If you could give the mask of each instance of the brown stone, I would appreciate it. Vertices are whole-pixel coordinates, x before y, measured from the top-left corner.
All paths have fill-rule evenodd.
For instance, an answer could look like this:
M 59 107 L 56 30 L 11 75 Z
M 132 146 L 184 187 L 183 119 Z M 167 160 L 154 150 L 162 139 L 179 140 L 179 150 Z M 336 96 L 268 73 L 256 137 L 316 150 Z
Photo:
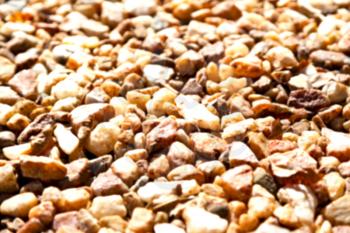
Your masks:
M 227 149 L 227 143 L 222 139 L 212 134 L 206 133 L 192 133 L 190 136 L 193 143 L 193 151 L 199 155 L 205 157 L 203 158 L 211 159 L 215 159 L 223 152 Z
M 22 96 L 26 98 L 34 100 L 36 99 L 38 95 L 37 86 L 37 73 L 32 70 L 23 70 L 19 72 L 8 82 L 8 83 L 10 87 L 16 91 Z

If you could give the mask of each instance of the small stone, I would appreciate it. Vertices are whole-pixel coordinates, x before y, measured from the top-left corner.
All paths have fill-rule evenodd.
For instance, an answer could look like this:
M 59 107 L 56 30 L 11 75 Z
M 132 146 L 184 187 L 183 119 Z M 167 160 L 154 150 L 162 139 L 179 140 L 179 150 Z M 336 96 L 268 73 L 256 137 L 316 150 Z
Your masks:
M 71 97 L 75 97 L 79 99 L 85 94 L 85 90 L 81 87 L 80 86 L 77 82 L 70 78 L 67 78 L 57 83 L 51 90 L 51 95 L 60 100 Z
M 171 77 L 173 77 L 175 73 L 173 69 L 168 67 L 154 64 L 147 64 L 143 69 L 143 73 L 145 77 L 151 86 L 152 85 L 166 83 L 166 81 L 170 80 Z
M 99 233 L 110 233 L 121 232 L 125 232 L 126 228 L 127 228 L 128 222 L 126 221 L 121 217 L 117 215 L 112 215 L 114 216 L 108 216 L 104 217 L 99 220 L 99 224 L 102 228 L 100 229 Z M 111 231 L 102 231 L 102 229 L 108 229 Z
M 323 50 L 316 50 L 310 54 L 310 58 L 311 60 L 316 66 L 320 66 L 331 69 L 335 69 L 342 68 L 342 66 L 346 64 L 350 64 L 350 58 L 342 53 L 338 52 L 329 51 Z
M 171 167 L 175 167 L 187 164 L 193 164 L 195 160 L 195 156 L 194 152 L 190 150 L 187 146 L 180 142 L 177 141 L 172 143 L 169 149 L 167 156 L 168 159 Z
M 202 184 L 204 181 L 204 174 L 198 169 L 192 165 L 188 164 L 187 165 L 183 165 L 175 168 L 169 172 L 167 176 L 168 180 L 173 181 L 190 180 L 194 179 L 200 184 Z
M 154 227 L 154 232 L 157 233 L 186 233 L 185 230 L 173 224 L 163 223 L 159 223 L 161 224 L 156 224 Z
M 78 219 L 80 223 L 80 227 L 79 227 L 82 232 L 92 233 L 97 232 L 99 231 L 100 227 L 97 219 L 94 217 L 92 215 L 88 210 L 84 209 L 80 209 L 78 215 Z
M 326 148 L 327 154 L 329 156 L 333 156 L 337 158 L 341 161 L 346 161 L 349 159 L 350 147 L 350 136 L 347 134 L 339 132 L 337 132 L 327 128 L 323 128 L 322 131 L 322 135 L 326 137 L 329 141 Z
M 93 193 L 97 196 L 101 196 L 117 194 L 122 194 L 127 192 L 128 188 L 126 184 L 115 174 L 110 170 L 109 169 L 108 171 L 101 173 L 95 178 L 91 184 L 91 189 L 92 187 Z
M 219 176 L 223 174 L 226 170 L 226 169 L 223 163 L 217 160 L 212 160 L 214 161 L 210 161 L 204 162 L 199 165 L 198 164 L 198 169 L 204 174 L 207 181 L 211 181 L 211 180 L 215 179 L 216 176 Z
M 187 120 L 196 122 L 196 123 L 200 128 L 209 129 L 215 131 L 220 129 L 220 118 L 211 112 L 203 105 L 199 103 L 191 97 L 183 95 L 179 95 L 175 100 L 177 106 L 180 110 L 181 115 Z
M 37 74 L 32 70 L 23 70 L 19 72 L 8 82 L 8 83 L 10 87 L 16 91 L 22 96 L 26 98 L 34 100 L 36 99 L 38 95 L 37 86 Z
M 350 195 L 345 195 L 341 197 L 332 202 L 328 205 L 326 206 L 325 211 L 325 217 L 332 222 L 336 224 L 342 224 L 349 225 L 350 223 L 350 204 L 349 206 L 350 200 Z
M 254 170 L 254 184 L 257 184 L 263 187 L 271 193 L 274 194 L 278 191 L 277 184 L 276 184 L 272 175 L 268 173 L 265 169 L 259 167 Z
M 155 215 L 152 211 L 147 209 L 138 207 L 139 208 L 134 209 L 133 214 L 132 212 L 131 218 L 129 222 L 128 227 L 127 229 L 131 231 L 132 232 L 141 233 L 145 233 L 150 232 L 153 230 L 154 220 Z
M 253 172 L 251 167 L 247 165 L 241 165 L 227 171 L 221 176 L 221 180 L 219 181 L 219 185 L 223 188 L 226 194 L 231 199 L 235 199 L 239 200 L 244 201 L 248 200 L 251 194 L 253 183 Z
M 13 166 L 9 164 L 4 164 L 6 165 L 0 166 L 0 193 L 14 193 L 19 190 L 19 186 L 17 182 L 17 175 Z
M 175 60 L 176 66 L 176 71 L 182 76 L 194 76 L 198 70 L 204 66 L 205 62 L 203 56 L 196 52 L 192 50 L 191 50 L 184 53 L 183 54 Z
M 0 73 L 0 80 L 1 82 L 5 82 L 12 78 L 12 77 L 15 73 L 16 67 L 16 65 L 8 59 L 4 57 L 0 56 L 0 67 L 2 67 Z
M 96 103 L 94 104 L 80 105 L 71 112 L 71 122 L 73 126 L 73 129 L 76 130 L 82 125 L 87 126 L 87 125 L 93 127 L 99 123 L 100 122 L 106 121 L 114 117 L 115 113 L 113 106 L 108 104 L 100 103 Z
M 236 20 L 242 16 L 242 14 L 241 10 L 237 7 L 235 2 L 228 1 L 224 1 L 217 4 L 211 10 L 213 15 L 223 18 L 231 20 Z
M 69 188 L 71 189 L 66 189 L 61 192 L 61 196 L 57 203 L 57 207 L 59 211 L 64 212 L 76 210 L 78 210 L 82 208 L 86 208 L 90 200 L 92 195 L 91 194 L 86 188 Z
M 335 200 L 339 198 L 344 195 L 346 184 L 345 180 L 336 172 L 330 172 L 323 177 L 323 182 L 324 182 L 329 196 L 331 200 Z
M 16 135 L 10 131 L 1 131 L 0 134 L 0 148 L 8 147 L 11 146 L 15 145 L 16 139 Z
M 261 159 L 268 157 L 270 154 L 268 146 L 268 141 L 266 137 L 265 137 L 263 133 L 259 133 L 251 132 L 248 135 L 248 144 L 250 148 L 260 160 Z
M 183 218 L 185 219 L 186 225 L 186 232 L 191 233 L 222 233 L 226 232 L 226 231 L 228 224 L 227 220 L 221 218 L 217 215 L 209 212 L 201 208 L 197 207 L 186 207 L 183 213 Z
M 149 151 L 161 149 L 168 147 L 175 139 L 176 135 L 176 131 L 178 127 L 177 122 L 172 118 L 168 117 L 160 122 L 160 124 L 155 127 L 147 134 L 146 139 L 146 146 Z
M 332 81 L 334 82 L 328 82 L 322 89 L 322 90 L 327 96 L 332 104 L 336 104 L 344 102 L 347 99 L 348 95 L 348 87 L 342 83 L 336 82 Z
M 62 150 L 65 154 L 70 155 L 74 152 L 76 151 L 79 146 L 80 142 L 79 140 L 70 130 L 66 128 L 61 124 L 57 124 L 57 125 L 54 131 L 54 134 L 57 140 L 58 144 Z
M 192 79 L 188 79 L 188 80 L 185 84 L 181 90 L 181 93 L 185 95 L 201 95 L 205 92 L 203 92 L 203 87 L 199 84 L 195 78 L 190 78 Z
M 70 232 L 78 232 L 80 233 L 79 228 L 80 223 L 78 217 L 78 212 L 76 211 L 72 211 L 68 212 L 62 213 L 55 215 L 54 220 L 52 226 L 53 230 L 58 231 L 59 229 L 69 227 L 69 228 Z M 65 233 L 67 232 L 68 233 L 69 231 L 62 231 Z
M 7 48 L 12 52 L 15 54 L 19 53 L 24 52 L 29 49 L 36 46 L 38 42 L 37 38 L 31 35 L 27 34 L 23 32 L 17 32 L 19 33 L 15 33 L 13 38 L 7 43 Z
M 109 30 L 108 26 L 105 25 L 97 21 L 93 20 L 85 20 L 82 22 L 81 29 L 87 34 L 85 35 L 92 36 L 103 37 L 103 35 L 107 33 Z
M 212 159 L 216 159 L 220 154 L 226 150 L 228 146 L 227 145 L 226 141 L 212 134 L 207 133 L 203 133 L 197 132 L 199 133 L 193 133 L 190 135 L 191 139 L 193 142 L 193 151 L 199 155 L 205 157 L 203 158 Z
M 112 216 L 117 215 L 122 217 L 126 217 L 127 211 L 122 198 L 120 195 L 111 195 L 109 196 L 104 196 L 96 197 L 94 198 L 90 207 L 89 210 L 92 214 L 92 215 L 98 219 L 100 219 L 107 216 Z
M 51 224 L 54 218 L 56 210 L 55 209 L 54 205 L 49 201 L 42 201 L 40 204 L 30 209 L 29 213 L 28 215 L 29 219 L 39 219 L 43 224 L 47 225 Z
M 88 138 L 86 143 L 85 148 L 95 155 L 98 156 L 104 155 L 112 151 L 116 142 L 117 142 L 119 134 L 121 133 L 121 131 L 118 126 L 111 122 L 103 122 L 99 124 L 98 124 L 95 129 L 93 129 Z
M 222 42 L 218 42 L 216 43 L 207 45 L 202 48 L 199 52 L 204 58 L 207 63 L 213 62 L 217 62 L 222 58 L 224 57 L 225 48 Z
M 295 57 L 292 51 L 285 47 L 281 46 L 276 46 L 268 51 L 266 54 L 266 58 L 268 59 L 275 69 L 288 69 L 293 68 L 298 66 L 298 62 Z
M 239 141 L 236 141 L 232 143 L 231 146 L 229 153 L 229 157 L 228 157 L 231 167 L 242 164 L 242 163 L 246 163 L 253 166 L 256 166 L 258 163 L 259 162 L 256 156 L 252 150 L 244 143 Z
M 294 76 L 288 81 L 288 85 L 289 85 L 291 89 L 309 89 L 311 88 L 311 84 L 309 80 L 309 77 L 303 74 L 299 74 L 299 75 Z
M 154 0 L 145 0 L 147 1 L 141 0 L 126 0 L 124 3 L 124 7 L 126 11 L 127 12 L 131 14 L 136 16 L 145 15 L 152 15 L 156 12 L 157 8 L 157 2 Z
M 16 103 L 20 98 L 20 96 L 13 90 L 9 87 L 5 86 L 0 86 L 0 103 L 12 105 Z
M 234 60 L 231 64 L 233 68 L 233 72 L 235 76 L 239 77 L 258 78 L 265 73 L 262 64 L 262 62 L 258 57 L 254 56 L 245 56 L 247 57 L 238 58 Z
M 123 157 L 116 160 L 111 164 L 111 168 L 113 172 L 121 178 L 126 184 L 131 185 L 134 181 L 138 179 L 139 175 L 138 168 L 137 164 L 130 158 L 126 156 Z
M 28 192 L 26 193 L 21 193 L 11 197 L 10 198 L 3 201 L 0 206 L 0 213 L 3 215 L 7 215 L 15 217 L 27 218 L 29 213 L 30 209 L 38 204 L 38 200 L 36 196 L 32 193 Z
M 118 2 L 102 2 L 101 19 L 102 22 L 107 25 L 113 28 L 114 27 L 115 27 L 121 22 L 124 20 L 124 13 L 123 4 L 122 4 Z
M 151 179 L 155 179 L 162 176 L 166 176 L 168 173 L 170 169 L 169 161 L 165 155 L 160 155 L 160 156 L 151 161 L 149 165 L 147 170 L 147 174 Z
M 330 104 L 330 102 L 327 96 L 326 96 L 320 91 L 316 89 L 307 89 L 309 90 L 303 89 L 298 89 L 300 90 L 295 90 L 290 93 L 288 100 L 288 105 L 291 106 L 299 108 L 305 108 L 312 111 L 317 110 L 321 108 L 328 107 Z

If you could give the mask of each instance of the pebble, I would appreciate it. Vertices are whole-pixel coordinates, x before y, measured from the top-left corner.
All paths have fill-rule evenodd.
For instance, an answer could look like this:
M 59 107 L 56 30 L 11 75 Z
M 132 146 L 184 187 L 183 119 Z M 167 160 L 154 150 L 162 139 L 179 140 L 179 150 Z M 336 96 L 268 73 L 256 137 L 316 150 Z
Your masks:
M 239 141 L 236 141 L 231 144 L 231 145 L 228 158 L 230 165 L 233 167 L 240 164 L 245 163 L 255 166 L 258 164 L 258 160 L 256 156 L 252 150 L 244 143 Z
M 160 156 L 151 161 L 149 165 L 147 170 L 147 174 L 151 179 L 155 179 L 159 177 L 166 176 L 170 170 L 170 167 L 169 162 L 166 156 L 164 155 L 160 155 Z
M 216 159 L 220 154 L 226 150 L 228 146 L 227 145 L 226 141 L 218 137 L 208 133 L 203 133 L 199 132 L 197 133 L 192 133 L 190 136 L 193 143 L 193 151 L 199 155 L 205 158 L 210 159 Z
M 76 210 L 78 210 L 82 208 L 86 208 L 92 196 L 88 189 L 82 187 L 80 188 L 74 188 L 66 189 L 61 192 L 60 198 L 56 204 L 59 211 L 64 212 Z
M 155 13 L 157 8 L 157 2 L 154 0 L 145 0 L 147 1 L 141 0 L 126 0 L 124 3 L 124 7 L 126 11 L 127 12 L 131 14 L 136 16 L 145 15 L 151 15 Z
M 77 82 L 70 78 L 66 78 L 55 85 L 51 90 L 51 94 L 56 98 L 59 100 L 61 100 L 70 97 L 75 97 L 79 99 L 85 94 L 85 90 L 81 87 L 79 85 Z
M 99 219 L 109 216 L 113 216 L 117 215 L 121 217 L 125 217 L 127 213 L 127 211 L 122 198 L 120 195 L 111 195 L 107 196 L 102 196 L 94 198 L 90 207 L 89 210 L 93 216 Z
M 346 186 L 346 181 L 341 177 L 339 173 L 335 172 L 330 172 L 323 177 L 323 180 L 325 184 L 328 194 L 331 200 L 335 200 L 339 198 L 344 195 L 345 190 Z
M 186 207 L 182 215 L 186 223 L 186 232 L 191 233 L 225 233 L 228 226 L 228 224 L 227 220 L 223 219 L 218 216 L 198 207 Z
M 192 50 L 189 50 L 184 53 L 179 57 L 175 60 L 175 64 L 176 70 L 181 76 L 193 76 L 196 72 L 199 69 L 204 66 L 205 61 L 203 56 L 200 54 Z
M 15 73 L 16 67 L 16 65 L 8 59 L 2 56 L 0 56 L 0 65 L 2 68 L 0 72 L 0 80 L 1 82 L 5 82 L 12 78 L 12 77 Z
M 185 230 L 173 224 L 163 223 L 159 223 L 161 224 L 156 224 L 154 227 L 154 232 L 157 233 L 185 233 Z
M 238 77 L 258 78 L 264 74 L 264 72 L 262 62 L 258 57 L 254 56 L 248 56 L 250 55 L 243 57 L 235 59 L 231 64 L 233 68 L 233 74 Z
M 38 199 L 34 194 L 29 192 L 24 192 L 26 193 L 21 193 L 13 196 L 3 201 L 0 206 L 0 212 L 2 215 L 6 215 L 14 217 L 27 218 L 29 213 L 30 209 L 38 204 Z
M 139 175 L 138 167 L 137 164 L 129 157 L 125 156 L 116 160 L 111 164 L 111 168 L 113 172 L 121 178 L 126 184 L 130 185 L 135 181 L 138 179 Z
M 121 133 L 121 131 L 118 126 L 111 122 L 103 122 L 99 124 L 92 131 L 87 139 L 86 143 L 85 148 L 92 153 L 97 156 L 101 156 L 106 154 L 112 151 L 116 142 L 117 142 L 119 134 Z
M 240 9 L 237 5 L 236 3 L 229 1 L 223 1 L 216 5 L 211 10 L 213 14 L 214 15 L 223 18 L 231 20 L 236 20 L 242 16 L 242 13 Z
M 22 156 L 20 160 L 20 168 L 23 176 L 28 178 L 39 179 L 43 181 L 45 181 L 60 180 L 64 178 L 67 172 L 67 170 L 64 164 L 58 161 L 48 157 L 40 156 Z
M 36 99 L 38 95 L 37 86 L 37 74 L 32 70 L 23 70 L 14 75 L 12 79 L 10 79 L 8 83 L 11 88 L 16 91 L 22 96 L 26 98 L 34 100 Z
M 173 69 L 168 67 L 154 64 L 147 64 L 143 69 L 143 73 L 150 85 L 160 84 L 164 83 L 169 80 L 170 80 L 170 78 L 174 76 L 175 73 Z
M 170 145 L 175 139 L 176 135 L 176 131 L 178 127 L 177 123 L 174 119 L 169 117 L 163 120 L 146 135 L 146 145 L 147 149 L 151 151 L 166 147 Z
M 16 139 L 16 135 L 10 131 L 1 131 L 0 134 L 0 148 L 8 147 L 11 146 L 15 145 Z
M 336 157 L 337 158 L 341 161 L 343 161 L 348 160 L 348 156 L 350 148 L 349 144 L 350 140 L 350 136 L 347 134 L 339 132 L 337 132 L 327 128 L 323 128 L 322 131 L 322 135 L 326 137 L 329 141 L 326 148 L 327 154 L 327 155 Z
M 14 193 L 19 190 L 19 186 L 17 182 L 17 174 L 14 167 L 12 165 L 8 164 L 4 164 L 3 166 L 0 166 L 0 193 Z
M 124 9 L 123 4 L 116 2 L 102 2 L 101 11 L 101 21 L 105 24 L 111 27 L 115 27 L 121 22 L 124 20 Z
M 344 102 L 347 99 L 348 95 L 348 87 L 345 85 L 341 83 L 335 82 L 328 82 L 322 89 L 322 90 L 327 96 L 332 104 L 336 104 Z
M 176 141 L 171 144 L 171 145 L 168 152 L 167 157 L 169 161 L 171 167 L 175 167 L 187 164 L 193 164 L 195 160 L 195 153 L 191 150 L 184 144 L 180 142 Z
M 102 173 L 101 173 L 95 178 L 91 184 L 91 187 L 95 196 L 103 196 L 117 194 L 122 194 L 127 192 L 128 188 L 126 184 L 115 174 L 110 170 L 107 171 Z
M 292 51 L 282 46 L 277 46 L 271 49 L 266 53 L 266 57 L 271 63 L 275 69 L 284 69 L 293 68 L 298 66 L 298 63 Z
M 349 205 L 350 199 L 350 195 L 345 195 L 335 200 L 325 207 L 325 217 L 329 220 L 337 224 L 343 224 L 347 225 L 350 224 L 350 210 Z
M 137 233 L 143 233 L 150 232 L 153 230 L 154 220 L 155 215 L 152 211 L 147 209 L 138 207 L 139 208 L 134 209 L 133 213 L 132 213 L 130 221 L 128 225 L 127 230 Z
M 216 131 L 220 129 L 220 118 L 211 112 L 203 105 L 199 103 L 191 97 L 183 95 L 179 95 L 175 100 L 177 106 L 180 110 L 182 116 L 187 120 L 196 122 L 197 125 L 201 128 L 207 129 L 211 130 Z
M 70 155 L 74 153 L 72 152 L 75 152 L 79 146 L 80 142 L 78 138 L 68 129 L 66 128 L 61 124 L 57 124 L 55 130 L 54 129 L 54 134 L 57 140 L 59 146 L 64 153 Z
M 52 223 L 56 212 L 55 206 L 49 201 L 41 201 L 41 203 L 34 207 L 30 209 L 30 210 L 28 215 L 29 219 L 36 219 L 41 220 L 39 221 L 45 225 L 48 225 Z
M 5 86 L 0 86 L 0 103 L 11 105 L 15 104 L 20 98 L 20 96 L 13 90 L 9 87 Z
M 109 30 L 108 26 L 105 25 L 97 21 L 93 20 L 84 20 L 81 25 L 81 29 L 87 34 L 85 35 L 92 36 L 103 37 L 103 35 L 107 33 Z
M 182 165 L 175 168 L 170 171 L 167 176 L 168 180 L 173 181 L 190 180 L 194 179 L 198 182 L 196 183 L 202 184 L 204 181 L 204 174 L 198 169 L 192 165 L 188 164 L 186 165 Z

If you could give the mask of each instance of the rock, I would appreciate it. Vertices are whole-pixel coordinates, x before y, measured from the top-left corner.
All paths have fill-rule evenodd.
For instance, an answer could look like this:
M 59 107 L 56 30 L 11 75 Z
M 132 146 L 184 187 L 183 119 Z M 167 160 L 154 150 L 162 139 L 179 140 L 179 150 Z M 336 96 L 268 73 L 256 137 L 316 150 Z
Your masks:
M 327 128 L 323 128 L 322 131 L 322 135 L 326 137 L 329 141 L 326 148 L 327 154 L 329 156 L 333 156 L 337 158 L 341 161 L 346 161 L 349 159 L 350 147 L 350 143 L 349 145 L 350 140 L 350 136 L 347 134 L 339 132 L 337 132 Z
M 173 224 L 163 223 L 159 223 L 161 224 L 156 224 L 154 227 L 154 232 L 157 233 L 186 233 L 185 230 Z
M 182 76 L 194 76 L 198 70 L 204 66 L 205 62 L 204 57 L 200 54 L 192 50 L 183 53 L 183 54 L 175 60 L 176 71 Z
M 170 170 L 170 167 L 169 162 L 166 156 L 164 155 L 160 155 L 160 156 L 152 160 L 149 165 L 147 171 L 147 175 L 152 179 L 156 179 L 159 177 L 166 176 Z
M 147 1 L 141 0 L 126 0 L 124 3 L 124 7 L 126 11 L 127 12 L 131 14 L 136 16 L 145 15 L 152 15 L 155 13 L 156 13 L 157 8 L 157 4 L 156 0 L 145 0 Z
M 28 232 L 33 233 L 40 233 L 44 231 L 45 227 L 38 219 L 31 219 L 25 223 L 17 232 L 18 233 L 26 233 Z
M 345 190 L 346 186 L 346 181 L 341 177 L 339 173 L 335 172 L 331 172 L 327 174 L 322 179 L 325 185 L 329 196 L 332 201 L 333 199 L 333 201 L 339 198 L 344 195 Z
M 42 201 L 40 204 L 30 209 L 29 213 L 28 215 L 29 219 L 39 219 L 41 223 L 42 223 L 45 225 L 50 225 L 52 222 L 54 218 L 56 211 L 54 205 L 49 201 Z
M 67 170 L 65 166 L 60 162 L 51 158 L 46 157 L 42 156 L 22 156 L 20 160 L 20 168 L 23 176 L 28 178 L 39 179 L 45 181 L 60 180 L 64 178 L 67 172 Z
M 168 67 L 154 64 L 147 64 L 143 69 L 143 73 L 150 85 L 161 84 L 165 83 L 166 81 L 170 80 L 171 77 L 173 77 L 175 73 L 173 69 Z
M 254 170 L 254 184 L 257 184 L 263 187 L 268 191 L 273 194 L 275 194 L 276 193 L 278 189 L 277 185 L 274 180 L 273 176 L 268 173 L 265 169 L 259 167 Z
M 8 59 L 2 56 L 0 56 L 0 67 L 2 67 L 0 73 L 0 80 L 1 82 L 5 82 L 12 78 L 12 77 L 15 73 L 16 67 L 16 65 Z
M 3 201 L 0 206 L 0 212 L 2 215 L 6 215 L 14 217 L 27 218 L 29 212 L 31 208 L 37 205 L 39 201 L 38 200 L 36 196 L 32 193 L 28 192 L 24 193 L 21 193 L 11 197 L 10 198 Z
M 123 4 L 122 4 L 118 2 L 102 2 L 101 19 L 102 22 L 107 25 L 113 28 L 114 27 L 115 27 L 121 22 L 124 20 L 124 11 Z
M 308 110 L 314 111 L 319 109 L 322 108 L 330 106 L 330 102 L 327 96 L 326 96 L 320 91 L 316 89 L 307 89 L 309 90 L 303 89 L 298 89 L 300 90 L 295 90 L 290 93 L 288 100 L 288 105 L 291 106 L 298 108 L 305 108 Z
M 217 62 L 222 58 L 224 57 L 225 51 L 224 44 L 221 42 L 217 42 L 213 44 L 209 44 L 203 47 L 199 52 L 204 58 L 207 63 L 213 62 Z
M 65 212 L 69 211 L 78 210 L 82 208 L 86 208 L 90 200 L 92 195 L 91 194 L 86 188 L 68 188 L 70 189 L 66 189 L 61 192 L 61 195 L 57 203 L 57 207 L 60 212 Z
M 187 146 L 180 142 L 176 141 L 171 144 L 171 145 L 168 152 L 167 157 L 171 167 L 175 167 L 187 164 L 193 164 L 195 160 L 195 156 L 194 152 L 190 150 Z
M 248 144 L 250 148 L 260 160 L 261 159 L 268 157 L 270 154 L 270 152 L 268 146 L 268 141 L 266 137 L 265 137 L 263 133 L 259 133 L 251 132 L 248 135 Z
M 288 81 L 288 85 L 289 85 L 291 89 L 310 89 L 312 85 L 311 84 L 308 76 L 303 74 L 299 74 L 299 75 L 294 76 Z
M 172 181 L 191 180 L 193 179 L 197 181 L 197 183 L 202 184 L 204 181 L 204 174 L 198 169 L 192 165 L 188 164 L 186 165 L 182 165 L 178 167 L 175 168 L 169 172 L 167 176 L 168 180 Z
M 242 12 L 241 11 L 236 5 L 236 3 L 229 1 L 224 1 L 215 5 L 211 10 L 213 15 L 223 18 L 231 20 L 236 20 L 242 16 Z
M 52 87 L 51 91 L 51 95 L 58 99 L 59 100 L 65 99 L 71 97 L 75 97 L 79 99 L 81 99 L 84 95 L 86 91 L 74 80 L 71 78 L 67 78 L 59 82 L 54 86 Z
M 62 228 L 65 227 L 69 227 L 70 230 L 74 232 L 78 232 L 80 233 L 79 229 L 80 221 L 79 223 L 78 212 L 76 211 L 72 211 L 68 212 L 62 213 L 55 215 L 54 220 L 52 226 L 53 230 L 57 231 Z M 62 232 L 67 232 L 65 231 L 64 231 Z
M 80 223 L 80 227 L 79 227 L 82 232 L 93 233 L 98 232 L 100 228 L 99 224 L 97 219 L 93 217 L 89 211 L 85 209 L 80 209 L 78 216 L 78 219 Z
M 324 92 L 327 96 L 332 104 L 336 104 L 344 102 L 347 99 L 348 95 L 348 87 L 345 85 L 341 83 L 332 81 L 333 82 L 329 82 L 322 88 L 322 92 Z
M 203 105 L 199 103 L 192 98 L 188 96 L 183 95 L 179 95 L 175 100 L 177 106 L 180 110 L 180 114 L 187 120 L 190 121 L 194 121 L 200 128 L 209 129 L 215 131 L 219 130 L 220 128 L 220 118 L 211 112 Z
M 99 224 L 101 227 L 99 233 L 110 233 L 121 232 L 125 232 L 126 228 L 127 228 L 128 222 L 126 221 L 121 217 L 117 215 L 113 215 L 115 216 L 110 216 L 104 217 L 99 220 Z M 108 229 L 111 231 L 102 231 L 102 229 Z
M 231 64 L 233 68 L 233 72 L 235 76 L 239 77 L 258 78 L 265 73 L 262 64 L 262 62 L 258 57 L 254 56 L 249 56 L 248 54 L 248 56 L 235 59 Z
M 232 143 L 231 146 L 229 153 L 228 159 L 231 166 L 232 167 L 239 165 L 243 163 L 246 163 L 253 166 L 256 166 L 258 163 L 259 162 L 256 156 L 252 150 L 244 143 L 239 141 L 236 141 Z
M 10 160 L 19 160 L 21 155 L 27 155 L 31 153 L 32 151 L 32 147 L 30 143 L 23 143 L 25 144 L 16 145 L 5 147 L 2 150 L 5 157 Z
M 138 179 L 139 175 L 138 168 L 137 164 L 130 158 L 125 156 L 116 160 L 111 164 L 111 168 L 114 173 L 120 177 L 123 181 L 124 182 L 130 186 L 134 181 Z
M 245 201 L 249 199 L 252 190 L 253 182 L 253 172 L 251 167 L 247 165 L 241 165 L 236 167 L 225 172 L 225 173 L 221 175 L 221 180 L 218 181 L 220 186 L 223 188 L 227 196 L 231 199 L 236 199 L 241 201 Z
M 13 38 L 9 41 L 7 43 L 7 48 L 12 52 L 15 54 L 19 53 L 24 52 L 29 49 L 36 46 L 38 42 L 37 38 L 31 35 L 27 34 L 23 32 L 17 32 L 19 33 L 14 33 Z
M 107 171 L 102 173 L 101 173 L 95 178 L 91 184 L 91 187 L 93 191 L 94 195 L 99 196 L 111 195 L 116 194 L 122 194 L 127 192 L 128 188 L 126 184 L 115 174 L 110 170 Z
M 21 144 L 28 141 L 33 138 L 36 137 L 41 134 L 45 134 L 46 129 L 49 133 L 52 129 L 53 131 L 55 121 L 54 119 L 54 115 L 45 113 L 37 117 L 22 131 L 18 137 L 18 142 Z
M 100 103 L 96 103 L 94 104 L 80 105 L 71 112 L 71 121 L 73 128 L 73 130 L 77 130 L 81 125 L 93 127 L 95 126 L 100 122 L 107 121 L 113 117 L 114 117 L 115 113 L 113 106 L 108 104 Z
M 11 146 L 15 145 L 16 139 L 16 135 L 10 131 L 1 131 L 0 134 L 0 148 L 8 147 Z
M 13 90 L 9 87 L 5 86 L 0 86 L 0 103 L 12 105 L 16 103 L 20 98 L 20 96 Z
M 91 36 L 104 37 L 104 36 L 109 30 L 108 26 L 105 25 L 97 21 L 88 19 L 90 20 L 84 20 L 82 23 L 81 28 L 85 33 L 86 35 Z
M 8 164 L 4 164 L 3 166 L 0 166 L 0 193 L 14 193 L 19 190 L 19 186 L 17 182 L 17 175 L 15 169 L 12 165 Z
M 271 165 L 272 172 L 276 177 L 283 178 L 287 178 L 292 176 L 298 174 L 302 175 L 303 177 L 307 177 L 307 175 L 311 175 L 316 173 L 317 169 L 317 163 L 309 154 L 304 151 L 300 149 L 294 149 L 294 150 L 281 153 L 276 153 L 268 157 L 269 161 Z
M 68 129 L 66 128 L 61 124 L 57 124 L 55 130 L 54 129 L 54 134 L 58 143 L 58 144 L 61 149 L 65 154 L 70 155 L 74 153 L 72 152 L 75 152 L 79 146 L 80 142 L 78 138 Z
M 202 95 L 204 94 L 203 89 L 203 87 L 199 84 L 195 78 L 190 78 L 192 79 L 188 79 L 188 80 L 185 84 L 181 90 L 181 93 L 185 95 Z
M 266 57 L 270 62 L 276 70 L 277 69 L 288 69 L 293 68 L 298 66 L 298 62 L 295 57 L 292 51 L 285 47 L 281 46 L 276 46 L 271 49 L 266 53 Z
M 343 65 L 350 64 L 350 58 L 342 53 L 338 52 L 329 51 L 323 50 L 316 50 L 310 54 L 310 58 L 313 63 L 317 66 L 320 66 L 331 69 L 337 69 L 342 68 Z
M 10 87 L 20 94 L 22 96 L 26 98 L 34 100 L 36 99 L 38 95 L 37 86 L 37 73 L 32 70 L 23 70 L 19 72 L 11 79 L 10 79 L 8 83 Z
M 226 170 L 224 164 L 217 160 L 212 160 L 214 161 L 210 161 L 204 162 L 197 166 L 200 171 L 205 175 L 205 179 L 208 181 L 214 180 L 216 176 L 219 176 L 223 174 Z
M 178 128 L 177 122 L 172 118 L 168 117 L 160 122 L 160 124 L 155 127 L 147 134 L 146 139 L 146 148 L 150 151 L 156 150 L 163 149 L 167 147 L 175 140 L 177 128 Z
M 153 230 L 154 220 L 155 215 L 152 211 L 147 209 L 138 207 L 139 208 L 134 209 L 133 214 L 132 212 L 131 218 L 129 222 L 127 230 L 129 230 L 132 232 L 143 233 L 150 232 Z
M 349 206 L 350 199 L 350 195 L 347 194 L 337 199 L 326 206 L 324 214 L 327 219 L 335 223 L 336 224 L 343 224 L 347 225 L 350 224 L 350 204 Z
M 90 207 L 89 210 L 92 214 L 92 215 L 98 219 L 100 219 L 107 216 L 112 216 L 117 215 L 122 217 L 126 217 L 127 211 L 122 198 L 120 195 L 111 195 L 109 196 L 104 196 L 96 197 L 94 198 Z
M 186 207 L 182 215 L 186 223 L 186 232 L 191 233 L 222 233 L 226 232 L 226 231 L 228 224 L 227 220 L 223 219 L 218 216 L 198 207 Z
M 117 142 L 119 134 L 121 133 L 121 131 L 117 125 L 111 122 L 103 122 L 99 124 L 98 124 L 95 129 L 93 129 L 88 138 L 86 143 L 85 148 L 92 153 L 97 156 L 100 156 L 108 153 L 112 151 L 116 142 Z
M 203 158 L 212 159 L 216 159 L 220 154 L 226 150 L 228 146 L 227 145 L 226 141 L 212 134 L 207 133 L 203 133 L 197 132 L 199 133 L 192 133 L 190 136 L 193 143 L 193 151 L 199 155 L 205 157 Z
M 93 159 L 88 161 L 89 169 L 94 177 L 95 176 L 96 176 L 102 172 L 106 171 L 110 166 L 113 160 L 113 157 L 110 155 L 106 155 Z

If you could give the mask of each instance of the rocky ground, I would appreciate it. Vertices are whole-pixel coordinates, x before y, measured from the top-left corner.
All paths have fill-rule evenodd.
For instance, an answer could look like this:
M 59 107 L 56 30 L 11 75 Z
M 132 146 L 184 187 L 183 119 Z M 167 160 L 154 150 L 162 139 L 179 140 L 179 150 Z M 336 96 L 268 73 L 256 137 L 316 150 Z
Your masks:
M 0 233 L 74 233 L 246 233 L 345 233 L 350 231 L 350 5 L 350 0 L 225 0 L 126 0 L 122 1 L 92 0 L 14 0 L 8 1 L 0 0 L 0 227 Z

